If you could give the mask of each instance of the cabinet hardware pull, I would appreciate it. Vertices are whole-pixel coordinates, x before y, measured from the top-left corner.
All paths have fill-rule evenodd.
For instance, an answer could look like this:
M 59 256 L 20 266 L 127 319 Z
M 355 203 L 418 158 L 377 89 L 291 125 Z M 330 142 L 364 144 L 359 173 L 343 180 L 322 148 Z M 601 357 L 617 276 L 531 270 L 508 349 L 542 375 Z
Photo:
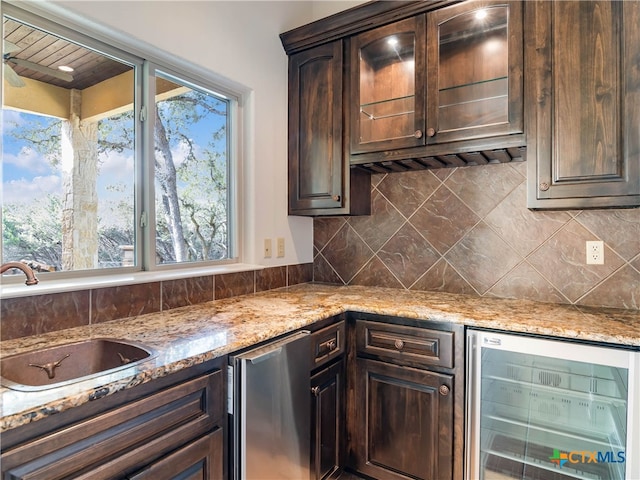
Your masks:
M 541 184 L 540 182 L 539 189 L 542 191 L 547 191 L 549 188 L 549 184 L 546 182 L 542 182 Z
M 396 339 L 394 343 L 395 348 L 399 350 L 402 350 L 404 346 L 404 342 L 402 340 L 398 339 Z
M 333 200 L 337 202 L 339 202 L 341 198 L 340 195 L 333 195 L 332 197 L 332 201 Z
M 327 346 L 330 351 L 335 350 L 336 346 L 336 341 L 334 340 L 330 340 L 327 344 Z
M 311 388 L 311 393 L 315 396 L 317 397 L 319 395 L 320 391 L 320 390 L 319 386 L 315 386 Z
M 450 390 L 448 386 L 446 385 L 441 385 L 439 388 L 439 392 L 442 396 L 446 396 L 449 394 Z
M 423 134 L 423 132 L 419 129 L 414 132 L 414 137 L 418 139 L 422 138 Z
M 435 129 L 433 128 L 428 128 L 427 131 L 427 136 L 430 137 L 434 137 L 436 133 Z

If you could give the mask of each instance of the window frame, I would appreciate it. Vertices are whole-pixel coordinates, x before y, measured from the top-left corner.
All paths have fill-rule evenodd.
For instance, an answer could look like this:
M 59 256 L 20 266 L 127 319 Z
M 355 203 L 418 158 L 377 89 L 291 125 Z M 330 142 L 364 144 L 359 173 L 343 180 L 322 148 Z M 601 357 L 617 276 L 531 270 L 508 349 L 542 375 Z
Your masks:
M 113 32 L 109 28 L 73 14 L 56 5 L 8 0 L 0 2 L 0 14 L 47 31 L 132 66 L 134 70 L 134 98 L 135 172 L 134 176 L 135 262 L 133 266 L 126 266 L 69 271 L 47 272 L 40 277 L 54 290 L 67 290 L 84 289 L 93 278 L 98 285 L 107 282 L 114 284 L 143 282 L 158 279 L 182 278 L 205 273 L 214 274 L 217 266 L 222 271 L 242 271 L 248 269 L 242 262 L 243 236 L 241 218 L 242 155 L 243 103 L 248 92 L 244 87 L 199 66 L 156 49 L 137 40 Z M 228 101 L 228 197 L 228 238 L 229 250 L 227 259 L 179 263 L 155 264 L 155 214 L 153 156 L 154 151 L 153 120 L 155 105 L 155 71 L 172 76 L 195 88 L 220 96 Z M 11 286 L 24 284 L 22 275 L 8 276 L 3 275 L 0 284 Z M 28 290 L 30 295 L 45 293 L 39 288 Z M 6 288 L 0 285 L 0 297 L 5 298 Z M 146 228 L 141 226 L 143 215 L 148 219 Z M 0 84 L 0 95 L 5 85 Z M 60 285 L 54 284 L 60 280 L 64 282 Z

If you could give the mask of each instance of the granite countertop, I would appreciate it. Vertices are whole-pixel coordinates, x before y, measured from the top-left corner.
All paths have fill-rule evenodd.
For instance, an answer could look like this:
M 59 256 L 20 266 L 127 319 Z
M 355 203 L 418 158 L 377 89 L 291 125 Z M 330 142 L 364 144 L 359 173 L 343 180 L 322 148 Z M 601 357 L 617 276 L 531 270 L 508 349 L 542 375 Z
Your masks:
M 375 287 L 304 284 L 291 287 L 174 309 L 166 311 L 2 342 L 0 358 L 34 349 L 93 338 L 115 338 L 140 343 L 151 348 L 155 353 L 151 358 L 133 367 L 74 384 L 38 392 L 22 392 L 0 387 L 1 432 L 85 403 L 99 396 L 104 396 L 233 352 L 347 311 L 353 311 L 454 323 L 477 327 L 623 345 L 640 350 L 640 312 L 634 310 L 602 309 L 538 303 L 529 301 L 485 298 L 434 292 L 417 292 Z

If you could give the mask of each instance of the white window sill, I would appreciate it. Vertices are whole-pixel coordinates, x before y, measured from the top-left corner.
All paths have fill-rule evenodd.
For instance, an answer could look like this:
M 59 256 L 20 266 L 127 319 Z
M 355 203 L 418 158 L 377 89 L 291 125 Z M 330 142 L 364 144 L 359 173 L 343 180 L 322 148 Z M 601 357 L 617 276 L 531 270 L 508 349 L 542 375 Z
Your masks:
M 101 288 L 119 286 L 195 277 L 266 269 L 265 265 L 257 265 L 237 263 L 223 265 L 193 268 L 165 270 L 165 271 L 121 273 L 106 275 L 98 275 L 91 277 L 60 279 L 48 279 L 46 274 L 37 275 L 40 281 L 37 285 L 29 286 L 24 284 L 24 275 L 19 275 L 20 283 L 3 283 L 0 287 L 0 299 L 22 297 L 65 292 L 80 291 Z

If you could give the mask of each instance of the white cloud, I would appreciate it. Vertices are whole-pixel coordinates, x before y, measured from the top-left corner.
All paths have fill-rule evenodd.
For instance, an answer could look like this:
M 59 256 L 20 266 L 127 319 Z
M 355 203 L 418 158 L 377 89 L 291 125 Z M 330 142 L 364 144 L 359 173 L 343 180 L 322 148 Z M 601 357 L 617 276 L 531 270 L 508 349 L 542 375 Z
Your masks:
M 14 165 L 19 168 L 34 173 L 48 173 L 52 169 L 47 159 L 46 159 L 35 150 L 29 147 L 23 146 L 17 154 L 8 153 L 3 151 L 2 160 L 5 165 Z
M 100 153 L 100 176 L 104 176 L 113 177 L 123 181 L 133 182 L 134 176 L 134 163 L 133 156 L 129 154 L 114 152 Z
M 23 203 L 31 203 L 34 198 L 41 198 L 49 194 L 61 194 L 61 177 L 54 175 L 47 176 L 37 176 L 30 180 L 24 179 L 7 181 L 3 183 L 2 204 Z

